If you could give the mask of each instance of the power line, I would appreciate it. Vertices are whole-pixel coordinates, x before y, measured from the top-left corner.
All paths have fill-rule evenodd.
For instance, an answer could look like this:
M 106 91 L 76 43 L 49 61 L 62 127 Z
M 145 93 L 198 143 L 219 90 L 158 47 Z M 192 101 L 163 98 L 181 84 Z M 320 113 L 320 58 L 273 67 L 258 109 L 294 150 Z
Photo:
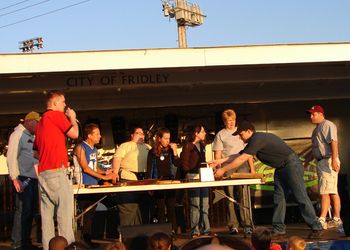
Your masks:
M 19 2 L 5 7 L 1 8 L 0 7 L 0 11 L 5 9 L 10 8 L 14 6 L 18 5 L 22 3 L 30 1 L 31 0 L 26 0 Z
M 83 1 L 70 5 L 57 9 L 41 14 L 34 16 L 33 16 L 29 18 L 23 19 L 19 21 L 8 24 L 1 26 L 0 25 L 0 29 L 3 28 L 7 27 L 21 23 L 34 19 L 40 17 L 54 13 L 71 7 L 91 1 L 92 0 L 86 0 L 84 1 Z
M 1 17 L 17 12 L 23 10 L 39 5 L 47 2 L 51 0 L 45 0 L 41 2 L 35 4 L 29 5 L 25 7 L 11 11 L 0 15 L 0 17 Z

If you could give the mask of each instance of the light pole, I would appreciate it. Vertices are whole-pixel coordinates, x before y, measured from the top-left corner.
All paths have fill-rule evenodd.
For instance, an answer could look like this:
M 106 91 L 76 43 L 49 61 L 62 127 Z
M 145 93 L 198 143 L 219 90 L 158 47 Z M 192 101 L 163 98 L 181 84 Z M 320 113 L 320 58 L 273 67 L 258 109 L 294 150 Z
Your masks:
M 169 0 L 163 0 L 163 8 L 164 16 L 176 19 L 178 28 L 178 44 L 179 48 L 187 48 L 186 26 L 195 27 L 203 24 L 205 16 L 200 9 L 199 5 L 189 3 L 185 0 L 176 0 L 175 4 L 170 4 Z
M 38 49 L 44 48 L 43 47 L 43 38 L 41 37 L 36 37 L 38 38 L 34 38 L 26 40 L 19 42 L 19 48 L 23 53 L 30 52 L 32 53 L 35 47 Z

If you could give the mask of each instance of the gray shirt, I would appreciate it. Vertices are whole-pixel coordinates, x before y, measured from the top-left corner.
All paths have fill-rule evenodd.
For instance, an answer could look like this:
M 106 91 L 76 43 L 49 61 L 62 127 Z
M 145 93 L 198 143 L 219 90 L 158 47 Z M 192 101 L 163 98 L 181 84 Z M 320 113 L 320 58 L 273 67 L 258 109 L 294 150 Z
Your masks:
M 38 163 L 38 160 L 34 158 L 33 153 L 33 148 L 34 136 L 20 123 L 14 130 L 14 131 L 10 136 L 8 146 L 7 159 L 7 163 L 9 171 L 9 174 L 12 180 L 16 179 L 19 175 L 32 178 L 37 178 L 35 170 L 34 165 Z
M 223 158 L 231 155 L 237 154 L 242 150 L 244 149 L 245 145 L 245 143 L 240 139 L 239 135 L 235 136 L 231 135 L 238 129 L 236 128 L 231 131 L 224 128 L 217 133 L 214 140 L 212 150 L 215 151 L 222 151 L 222 156 Z
M 336 125 L 332 122 L 328 120 L 325 119 L 323 122 L 317 125 L 312 134 L 312 150 L 313 156 L 317 159 L 326 158 L 330 158 L 332 153 L 330 144 L 332 140 L 337 142 L 337 129 Z

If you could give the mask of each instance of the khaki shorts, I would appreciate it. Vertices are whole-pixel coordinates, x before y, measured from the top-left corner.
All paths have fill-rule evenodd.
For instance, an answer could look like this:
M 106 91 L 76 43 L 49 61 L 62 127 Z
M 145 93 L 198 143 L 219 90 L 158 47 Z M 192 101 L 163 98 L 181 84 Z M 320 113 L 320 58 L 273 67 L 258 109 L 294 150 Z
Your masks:
M 331 159 L 327 159 L 323 159 L 317 162 L 317 170 L 319 185 L 319 193 L 322 194 L 337 194 L 338 192 L 338 186 L 337 188 L 338 182 L 338 173 L 332 169 L 331 163 Z M 339 159 L 337 159 L 339 163 L 340 165 L 340 163 Z

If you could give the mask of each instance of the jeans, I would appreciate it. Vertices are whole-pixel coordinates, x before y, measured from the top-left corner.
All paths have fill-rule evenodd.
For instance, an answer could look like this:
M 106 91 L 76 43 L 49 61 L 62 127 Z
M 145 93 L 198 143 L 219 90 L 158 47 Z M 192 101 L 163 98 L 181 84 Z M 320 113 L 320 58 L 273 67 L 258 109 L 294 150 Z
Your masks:
M 13 241 L 12 246 L 14 248 L 31 245 L 31 239 L 32 223 L 35 216 L 38 210 L 38 183 L 37 179 L 31 179 L 28 184 L 25 188 L 23 192 L 19 193 L 16 193 L 15 201 L 16 207 L 11 237 Z M 28 177 L 20 176 L 19 175 L 18 179 L 23 182 Z
M 62 236 L 67 239 L 68 243 L 69 244 L 75 241 L 73 229 L 74 204 L 72 183 L 66 174 L 66 170 L 62 168 L 63 169 L 48 170 L 40 173 L 39 178 L 41 202 L 42 230 L 42 241 L 44 250 L 48 250 L 48 246 L 49 242 L 55 235 L 54 216 L 56 211 L 58 231 L 58 235 Z
M 294 153 L 289 155 L 285 162 L 284 166 L 275 170 L 274 179 L 274 195 L 273 193 L 274 210 L 272 222 L 274 232 L 285 232 L 285 224 L 284 224 L 286 209 L 286 198 L 285 196 L 288 192 L 289 189 L 293 194 L 301 212 L 302 217 L 308 226 L 314 230 L 322 230 L 322 227 L 317 218 L 312 203 L 308 196 L 304 182 L 304 169 L 302 164 L 297 155 Z
M 177 229 L 176 218 L 175 208 L 176 200 L 176 191 L 174 190 L 159 190 L 161 191 L 156 191 L 154 192 L 154 196 L 156 200 L 157 210 L 157 216 L 159 223 L 165 223 L 167 217 L 168 221 L 172 224 L 172 229 L 175 233 Z
M 235 191 L 238 191 L 238 196 L 237 200 L 241 205 L 245 206 L 249 206 L 248 194 L 247 193 L 243 193 L 243 187 L 241 186 L 229 186 L 225 187 L 225 194 L 233 198 L 235 197 Z M 236 215 L 235 208 L 235 204 L 227 199 L 227 204 L 228 208 L 227 219 L 228 224 L 227 225 L 229 229 L 236 228 L 238 229 L 239 225 L 239 222 Z M 249 211 L 250 210 L 239 207 L 240 215 L 242 222 L 243 227 L 252 227 L 252 222 L 250 218 Z M 232 170 L 234 171 L 230 171 L 226 174 L 229 176 L 233 173 L 249 173 L 249 167 L 247 163 L 235 169 Z
M 191 231 L 191 235 L 200 234 L 200 227 L 203 234 L 206 234 L 210 232 L 209 211 L 209 189 L 207 188 L 197 188 L 195 189 L 191 189 L 189 190 L 190 202 L 190 209 Z

